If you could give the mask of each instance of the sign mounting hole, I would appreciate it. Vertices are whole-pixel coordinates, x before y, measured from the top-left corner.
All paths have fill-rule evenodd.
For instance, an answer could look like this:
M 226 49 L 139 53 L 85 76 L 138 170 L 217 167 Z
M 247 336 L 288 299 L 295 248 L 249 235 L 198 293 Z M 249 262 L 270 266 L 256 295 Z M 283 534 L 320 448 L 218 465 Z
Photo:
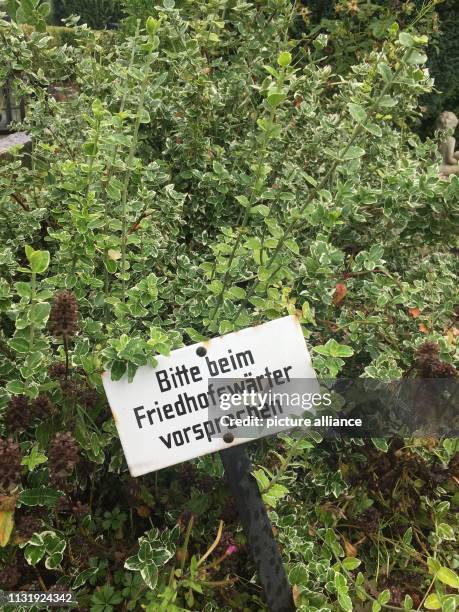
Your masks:
M 196 354 L 200 357 L 204 357 L 207 353 L 207 349 L 203 346 L 201 346 L 196 349 Z

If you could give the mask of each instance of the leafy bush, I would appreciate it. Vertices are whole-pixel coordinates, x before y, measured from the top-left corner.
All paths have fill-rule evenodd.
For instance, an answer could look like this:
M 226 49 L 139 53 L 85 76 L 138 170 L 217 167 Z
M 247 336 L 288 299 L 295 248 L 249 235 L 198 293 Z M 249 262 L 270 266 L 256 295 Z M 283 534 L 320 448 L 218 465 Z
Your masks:
M 391 26 L 395 25 L 400 28 L 416 27 L 417 32 L 430 35 L 435 29 L 438 19 L 435 1 L 416 0 L 412 2 L 401 2 L 397 0 L 367 2 L 340 0 L 317 2 L 313 0 L 304 0 L 299 17 L 295 22 L 295 31 L 307 41 L 315 38 L 321 33 L 325 33 L 329 36 L 327 45 L 324 50 L 330 63 L 341 73 L 346 71 L 367 52 L 378 49 L 384 41 Z
M 419 131 L 424 136 L 433 134 L 437 117 L 444 109 L 459 113 L 458 79 L 455 68 L 458 56 L 457 45 L 458 20 L 455 0 L 446 0 L 442 2 L 426 2 L 419 0 L 412 2 L 401 2 L 397 0 L 382 2 L 351 2 L 336 0 L 317 2 L 313 0 L 303 0 L 301 10 L 294 24 L 293 30 L 297 36 L 309 41 L 324 32 L 330 36 L 325 51 L 331 64 L 340 72 L 352 65 L 362 53 L 379 47 L 385 36 L 386 29 L 393 23 L 397 23 L 401 28 L 414 26 L 421 32 L 430 35 L 427 65 L 431 75 L 435 80 L 435 91 L 426 94 L 420 98 L 421 109 L 416 123 L 420 123 Z
M 14 19 L 17 23 L 30 25 L 35 27 L 38 31 L 42 32 L 46 31 L 47 21 L 51 13 L 51 3 L 40 0 L 8 0 L 4 7 L 9 16 Z
M 17 159 L 0 167 L 1 254 L 0 311 L 1 426 L 0 453 L 0 585 L 4 588 L 74 588 L 82 609 L 202 610 L 266 609 L 225 484 L 219 457 L 207 457 L 136 480 L 130 478 L 102 390 L 100 373 L 108 367 L 116 379 L 184 344 L 292 313 L 299 314 L 319 374 L 389 378 L 413 374 L 428 348 L 434 357 L 426 365 L 441 364 L 451 372 L 457 354 L 455 253 L 459 180 L 439 181 L 435 142 L 422 143 L 406 126 L 432 82 L 424 70 L 426 38 L 389 26 L 378 50 L 363 54 L 359 62 L 337 75 L 325 61 L 323 36 L 307 47 L 288 39 L 295 13 L 291 3 L 281 0 L 252 4 L 237 0 L 221 12 L 219 3 L 191 3 L 184 15 L 167 0 L 143 28 L 107 47 L 88 28 L 76 27 L 76 46 L 54 48 L 46 36 L 0 20 L 3 55 L 0 82 L 10 79 L 28 104 L 26 124 L 34 143 L 30 170 Z M 321 440 L 285 435 L 251 448 L 257 478 L 275 526 L 299 611 L 350 610 L 361 603 L 367 609 L 412 609 L 428 603 L 432 609 L 454 609 L 457 586 L 454 515 L 459 500 L 454 488 L 457 455 L 456 440 Z M 52 84 L 71 83 L 74 94 L 57 101 Z

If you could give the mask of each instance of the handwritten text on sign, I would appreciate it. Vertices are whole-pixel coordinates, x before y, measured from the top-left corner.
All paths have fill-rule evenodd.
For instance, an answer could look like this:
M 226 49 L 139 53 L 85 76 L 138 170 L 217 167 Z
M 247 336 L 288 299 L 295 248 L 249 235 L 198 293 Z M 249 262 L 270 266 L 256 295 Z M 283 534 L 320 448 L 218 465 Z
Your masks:
M 259 388 L 261 381 L 279 384 L 300 378 L 316 379 L 300 325 L 296 316 L 288 316 L 257 326 L 173 351 L 169 357 L 158 356 L 156 368 L 146 366 L 138 369 L 133 381 L 129 383 L 126 376 L 113 382 L 108 371 L 103 374 L 103 382 L 131 474 L 137 476 L 207 454 L 227 448 L 229 444 L 214 435 L 220 432 L 219 418 L 209 418 L 209 407 L 216 404 L 225 388 L 221 386 L 222 378 L 242 379 L 248 388 Z M 232 445 L 248 442 L 247 438 L 235 438 Z M 213 384 L 212 379 L 219 382 L 219 386 Z

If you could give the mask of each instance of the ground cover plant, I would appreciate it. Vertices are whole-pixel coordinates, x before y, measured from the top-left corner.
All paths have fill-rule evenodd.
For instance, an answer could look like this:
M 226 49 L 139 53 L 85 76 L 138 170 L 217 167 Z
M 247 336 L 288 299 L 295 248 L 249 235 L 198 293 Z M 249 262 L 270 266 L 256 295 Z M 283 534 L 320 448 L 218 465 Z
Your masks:
M 411 127 L 419 115 L 419 100 L 433 85 L 425 66 L 428 38 L 408 22 L 403 29 L 389 18 L 382 35 L 345 69 L 331 67 L 324 32 L 307 41 L 292 38 L 298 7 L 285 0 L 179 3 L 166 0 L 147 16 L 139 2 L 126 3 L 127 21 L 115 38 L 103 39 L 84 25 L 75 27 L 71 45 L 58 45 L 48 33 L 0 19 L 1 79 L 28 102 L 24 128 L 33 136 L 32 154 L 5 159 L 0 167 L 0 259 L 0 588 L 12 590 L 76 591 L 80 610 L 107 612 L 111 610 L 266 610 L 218 456 L 209 456 L 138 479 L 130 478 L 101 384 L 100 372 L 108 368 L 117 379 L 182 345 L 297 312 L 319 376 L 367 377 L 385 380 L 406 376 L 457 377 L 457 234 L 459 179 L 439 180 L 437 141 L 421 141 Z M 268 507 L 299 611 L 457 609 L 459 555 L 456 547 L 459 466 L 456 439 L 327 440 L 289 434 L 250 446 L 256 478 Z

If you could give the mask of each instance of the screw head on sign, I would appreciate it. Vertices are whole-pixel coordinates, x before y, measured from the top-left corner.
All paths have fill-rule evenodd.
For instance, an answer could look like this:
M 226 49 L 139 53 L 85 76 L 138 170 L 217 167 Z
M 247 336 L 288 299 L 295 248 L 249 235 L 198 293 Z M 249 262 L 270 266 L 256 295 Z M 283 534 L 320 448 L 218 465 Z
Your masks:
M 201 357 L 204 357 L 207 353 L 207 349 L 203 346 L 199 346 L 196 350 L 196 354 Z
M 223 438 L 224 442 L 229 443 L 233 442 L 234 440 L 234 436 L 232 433 L 228 432 L 224 434 Z

